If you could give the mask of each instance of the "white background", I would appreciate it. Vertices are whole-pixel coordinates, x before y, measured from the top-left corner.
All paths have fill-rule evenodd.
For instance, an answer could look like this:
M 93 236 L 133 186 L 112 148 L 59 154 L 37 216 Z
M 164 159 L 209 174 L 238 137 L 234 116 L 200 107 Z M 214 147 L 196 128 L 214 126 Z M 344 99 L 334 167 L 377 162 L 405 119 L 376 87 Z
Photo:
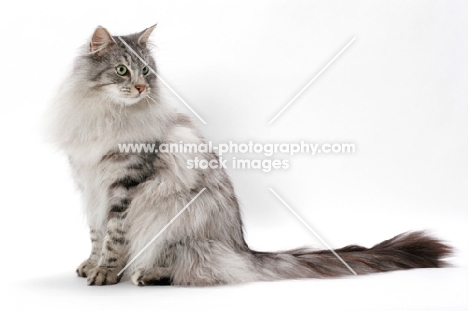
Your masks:
M 280 308 L 363 310 L 466 310 L 468 306 L 467 232 L 468 208 L 468 113 L 467 98 L 468 72 L 467 3 L 462 1 L 191 1 L 80 1 L 75 3 L 52 1 L 13 1 L 3 4 L 1 24 L 2 38 L 0 81 L 2 92 L 0 123 L 1 160 L 2 238 L 0 310 L 126 310 L 130 309 L 181 310 Z M 68 71 L 79 46 L 86 43 L 96 26 L 103 25 L 115 36 L 139 31 L 159 22 L 153 37 L 159 73 L 209 124 L 198 124 L 206 137 L 216 142 L 253 140 L 259 142 L 353 142 L 358 150 L 352 155 L 297 156 L 290 158 L 291 169 L 266 173 L 256 170 L 229 170 L 242 205 L 248 243 L 257 250 L 276 250 L 308 245 L 323 247 L 267 189 L 273 188 L 334 248 L 357 242 L 367 247 L 407 230 L 427 229 L 455 246 L 454 268 L 417 270 L 330 280 L 307 280 L 247 284 L 212 288 L 136 287 L 128 283 L 105 287 L 87 287 L 84 280 L 75 276 L 75 268 L 88 255 L 89 243 L 78 195 L 74 189 L 65 158 L 43 143 L 41 125 L 45 108 Z M 356 40 L 272 126 L 266 124 L 354 36 Z M 164 88 L 165 98 L 184 111 L 190 112 Z

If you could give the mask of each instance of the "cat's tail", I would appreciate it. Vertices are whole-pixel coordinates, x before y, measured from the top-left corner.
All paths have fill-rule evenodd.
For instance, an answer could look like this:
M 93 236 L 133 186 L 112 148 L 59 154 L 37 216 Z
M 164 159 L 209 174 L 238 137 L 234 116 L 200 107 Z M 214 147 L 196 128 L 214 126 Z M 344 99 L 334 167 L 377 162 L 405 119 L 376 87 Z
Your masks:
M 448 266 L 444 259 L 452 253 L 452 248 L 446 244 L 424 232 L 406 232 L 369 248 L 353 245 L 335 250 L 336 254 L 350 267 L 348 267 L 334 254 L 330 250 L 313 251 L 309 249 L 298 249 L 282 252 L 272 253 L 251 251 L 252 262 L 261 280 L 272 280 L 302 278 L 327 278 L 358 274 L 363 274 L 417 268 L 435 268 Z

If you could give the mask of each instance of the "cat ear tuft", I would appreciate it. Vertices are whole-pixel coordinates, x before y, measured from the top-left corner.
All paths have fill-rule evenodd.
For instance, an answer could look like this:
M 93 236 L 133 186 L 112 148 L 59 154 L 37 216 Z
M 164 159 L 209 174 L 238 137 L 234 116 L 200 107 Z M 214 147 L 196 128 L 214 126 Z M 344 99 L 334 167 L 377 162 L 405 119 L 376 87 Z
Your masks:
M 90 44 L 90 52 L 93 53 L 98 53 L 103 50 L 110 44 L 115 42 L 113 38 L 110 34 L 104 27 L 100 26 L 98 26 L 95 31 L 92 37 Z
M 158 25 L 156 24 L 146 29 L 139 34 L 138 43 L 139 44 L 145 46 L 146 46 L 147 43 L 151 34 L 156 27 Z

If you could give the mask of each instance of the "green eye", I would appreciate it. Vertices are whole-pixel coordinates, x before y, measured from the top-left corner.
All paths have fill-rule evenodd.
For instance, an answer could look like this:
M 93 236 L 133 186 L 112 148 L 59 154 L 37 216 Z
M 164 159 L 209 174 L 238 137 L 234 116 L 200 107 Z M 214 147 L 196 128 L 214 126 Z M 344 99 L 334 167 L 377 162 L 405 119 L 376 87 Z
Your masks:
M 120 65 L 116 67 L 116 73 L 121 76 L 124 76 L 128 71 L 127 67 L 123 65 Z
M 142 68 L 142 71 L 143 75 L 147 75 L 149 72 L 149 68 L 146 66 Z

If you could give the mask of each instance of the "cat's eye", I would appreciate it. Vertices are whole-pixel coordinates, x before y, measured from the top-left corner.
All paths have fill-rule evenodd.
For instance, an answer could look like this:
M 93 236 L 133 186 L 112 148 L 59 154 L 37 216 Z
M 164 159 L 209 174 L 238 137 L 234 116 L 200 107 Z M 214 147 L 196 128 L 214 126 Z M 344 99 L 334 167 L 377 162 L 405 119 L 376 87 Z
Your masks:
M 127 67 L 123 65 L 120 65 L 115 68 L 117 69 L 115 69 L 117 74 L 121 76 L 124 76 L 128 71 Z
M 142 68 L 142 71 L 143 75 L 147 75 L 149 72 L 149 68 L 146 66 Z

